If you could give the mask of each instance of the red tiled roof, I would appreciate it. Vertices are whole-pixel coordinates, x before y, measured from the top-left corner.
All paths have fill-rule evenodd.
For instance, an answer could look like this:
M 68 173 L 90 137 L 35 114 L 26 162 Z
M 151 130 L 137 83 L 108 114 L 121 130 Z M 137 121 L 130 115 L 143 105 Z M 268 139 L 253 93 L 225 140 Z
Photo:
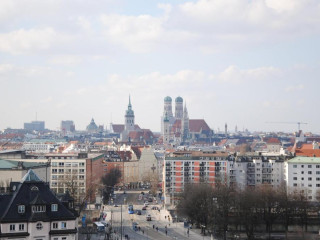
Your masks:
M 280 144 L 280 142 L 278 138 L 270 138 L 265 142 L 268 144 Z
M 94 145 L 99 146 L 104 146 L 108 144 L 105 142 L 95 142 Z
M 225 143 L 226 145 L 226 143 L 228 139 L 225 139 L 221 140 L 218 144 L 218 146 L 223 146 Z
M 211 130 L 207 124 L 204 119 L 190 119 L 189 122 L 189 131 L 192 132 L 210 131 Z M 180 132 L 181 128 L 181 120 L 176 120 L 173 125 L 172 127 L 172 131 L 175 132 Z
M 154 138 L 153 133 L 148 129 L 143 129 L 139 131 L 132 131 L 129 133 L 129 137 L 132 139 L 138 140 L 142 137 L 143 139 L 148 140 L 152 138 L 150 137 Z
M 125 125 L 123 124 L 112 124 L 113 131 L 116 133 L 122 133 L 125 127 Z M 140 129 L 139 125 L 135 124 L 135 130 L 140 130 Z
M 320 157 L 320 149 L 296 149 L 295 154 L 296 152 L 296 156 L 300 156 L 315 157 Z
M 206 131 L 210 131 L 210 129 L 208 125 L 207 124 L 204 119 L 190 119 L 189 122 L 189 126 L 190 132 L 197 132 Z

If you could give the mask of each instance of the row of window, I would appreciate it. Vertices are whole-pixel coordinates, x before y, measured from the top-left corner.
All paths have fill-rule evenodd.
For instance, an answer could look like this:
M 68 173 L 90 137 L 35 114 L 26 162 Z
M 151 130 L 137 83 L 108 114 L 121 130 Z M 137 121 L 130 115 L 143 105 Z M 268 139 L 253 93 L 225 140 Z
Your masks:
M 70 166 L 75 167 L 84 167 L 85 165 L 85 163 L 84 162 L 76 163 L 70 163 L 66 162 L 68 163 L 62 162 L 53 162 L 52 161 L 51 166 L 56 167 L 72 167 Z
M 38 230 L 42 230 L 43 228 L 43 224 L 39 222 L 39 223 L 36 224 L 36 229 Z M 19 231 L 24 231 L 25 227 L 25 224 L 18 224 L 18 226 Z M 12 231 L 16 231 L 16 226 L 17 224 L 10 224 L 10 229 L 11 233 Z M 66 229 L 67 227 L 67 223 L 65 222 L 61 222 L 61 229 Z M 53 229 L 58 229 L 58 223 L 56 222 L 54 222 L 52 226 Z
M 69 169 L 65 169 L 67 170 L 65 172 L 64 169 L 52 169 L 52 173 L 65 173 L 63 172 L 72 173 L 70 172 L 77 173 L 78 171 L 78 169 L 71 169 L 73 170 Z M 81 173 L 84 173 L 85 171 L 85 169 L 79 169 L 80 174 Z
M 44 205 L 35 205 L 37 206 L 32 206 L 32 208 L 31 208 L 33 213 L 45 212 L 46 210 L 46 206 Z M 18 213 L 22 214 L 25 213 L 25 205 L 18 205 Z M 51 204 L 51 211 L 53 212 L 58 211 L 58 204 Z
M 52 180 L 64 179 L 64 175 L 53 175 L 51 176 Z M 84 180 L 85 179 L 85 175 L 78 175 L 79 179 L 80 180 Z M 76 180 L 77 176 L 72 176 L 76 179 L 73 180 Z
M 294 187 L 298 187 L 298 184 L 297 183 L 293 183 L 293 185 Z M 305 187 L 303 183 L 301 183 L 301 187 Z M 308 184 L 308 187 L 312 187 L 312 184 Z M 320 187 L 320 184 L 316 184 L 316 187 Z
M 311 171 L 306 172 L 310 175 L 314 172 Z M 316 174 L 319 175 L 320 175 L 320 171 L 316 171 Z M 304 174 L 305 172 L 306 171 L 301 171 L 301 174 Z M 297 172 L 295 172 L 292 174 L 297 174 Z
M 312 177 L 308 177 L 308 181 L 312 181 Z M 298 180 L 298 178 L 297 177 L 293 177 L 293 180 Z M 316 181 L 320 181 L 320 180 L 319 176 L 317 179 L 316 177 Z M 304 180 L 304 177 L 301 177 L 301 180 Z
M 299 166 L 295 164 L 294 166 L 293 164 L 293 168 L 297 168 Z M 308 168 L 313 168 L 311 167 L 315 165 L 307 165 Z M 315 164 L 316 168 L 320 168 L 320 165 L 316 165 Z M 302 168 L 304 168 L 304 165 L 300 164 L 302 165 L 298 165 Z

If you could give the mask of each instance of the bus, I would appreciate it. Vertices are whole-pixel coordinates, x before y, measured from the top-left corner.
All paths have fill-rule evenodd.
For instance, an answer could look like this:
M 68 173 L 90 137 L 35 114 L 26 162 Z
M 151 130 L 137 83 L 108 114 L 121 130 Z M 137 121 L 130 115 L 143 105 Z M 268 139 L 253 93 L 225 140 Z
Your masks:
M 132 204 L 131 204 L 129 205 L 128 206 L 128 213 L 130 214 L 134 214 L 134 209 Z

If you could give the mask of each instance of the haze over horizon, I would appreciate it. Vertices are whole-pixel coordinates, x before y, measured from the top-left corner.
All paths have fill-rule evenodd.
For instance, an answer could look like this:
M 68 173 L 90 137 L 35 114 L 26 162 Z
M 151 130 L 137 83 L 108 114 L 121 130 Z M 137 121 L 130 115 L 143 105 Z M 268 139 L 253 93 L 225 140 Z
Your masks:
M 52 0 L 1 0 L 0 5 L 0 103 L 2 113 L 0 119 L 0 129 L 10 128 L 23 128 L 23 123 L 37 119 L 46 121 L 46 128 L 57 130 L 61 120 L 74 120 L 77 130 L 84 129 L 94 117 L 96 124 L 123 123 L 130 93 L 136 122 L 141 127 L 160 132 L 160 118 L 163 112 L 163 99 L 167 96 L 174 98 L 181 96 L 187 104 L 190 119 L 205 119 L 210 128 L 223 130 L 227 121 L 229 130 L 246 128 L 252 131 L 297 131 L 297 124 L 269 124 L 265 122 L 308 122 L 300 129 L 320 134 L 320 113 L 316 109 L 316 97 L 320 88 L 320 45 L 320 2 L 316 0 L 258 0 L 254 1 L 240 0 L 166 0 L 160 1 L 98 0 L 94 1 Z

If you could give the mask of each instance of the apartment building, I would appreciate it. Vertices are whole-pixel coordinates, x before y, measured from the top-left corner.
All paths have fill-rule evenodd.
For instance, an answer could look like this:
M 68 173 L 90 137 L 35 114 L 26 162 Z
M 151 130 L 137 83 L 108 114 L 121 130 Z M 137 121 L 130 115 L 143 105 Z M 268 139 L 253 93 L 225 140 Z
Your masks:
M 200 183 L 205 182 L 210 184 L 213 186 L 218 182 L 229 183 L 229 172 L 230 168 L 229 161 L 230 159 L 228 153 L 224 152 L 206 151 L 177 151 L 168 156 L 165 157 L 165 164 L 163 174 L 163 186 L 165 198 L 165 204 L 175 204 L 175 194 L 183 191 L 185 185 L 189 183 Z
M 266 184 L 270 185 L 274 187 L 279 187 L 284 181 L 284 157 L 278 156 L 264 156 L 252 154 L 253 155 L 240 155 L 235 157 L 231 156 L 232 161 L 230 161 L 230 170 L 229 174 L 230 180 L 230 184 L 239 187 L 244 188 L 248 186 L 251 187 L 260 186 L 258 185 Z
M 320 194 L 320 157 L 304 157 L 300 156 L 292 159 L 286 162 L 285 169 L 286 178 L 285 178 L 287 185 L 288 193 L 302 194 L 310 201 L 318 201 Z

